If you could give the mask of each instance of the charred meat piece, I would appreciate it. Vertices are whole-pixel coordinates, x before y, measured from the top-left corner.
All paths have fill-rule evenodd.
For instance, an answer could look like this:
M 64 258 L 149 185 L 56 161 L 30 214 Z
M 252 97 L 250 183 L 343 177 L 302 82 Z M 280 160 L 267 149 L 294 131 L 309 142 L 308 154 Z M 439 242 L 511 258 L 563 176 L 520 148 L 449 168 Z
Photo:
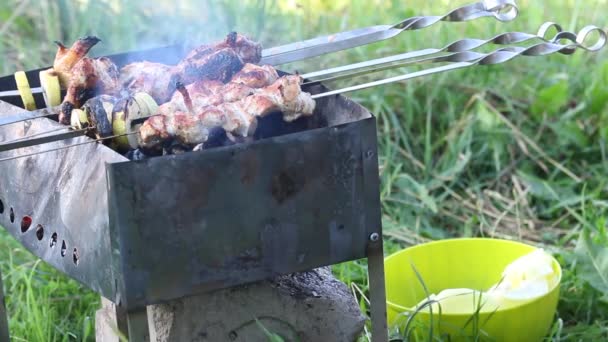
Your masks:
M 249 63 L 256 64 L 260 62 L 262 55 L 262 45 L 248 38 L 235 32 L 231 32 L 224 40 L 218 43 L 209 45 L 203 45 L 194 49 L 184 58 L 183 62 L 194 60 L 198 60 L 207 56 L 216 51 L 222 50 L 227 48 L 235 51 L 243 63 Z
M 132 92 L 147 92 L 159 103 L 164 103 L 170 100 L 176 89 L 174 85 L 178 82 L 188 85 L 198 81 L 212 81 L 227 82 L 238 72 L 242 69 L 245 63 L 258 63 L 261 59 L 261 45 L 237 33 L 230 33 L 225 40 L 215 44 L 201 46 L 192 50 L 177 66 L 170 66 L 157 63 L 145 62 L 132 63 L 122 68 L 120 82 L 122 87 Z
M 194 58 L 187 58 L 178 64 L 175 76 L 175 81 L 179 80 L 186 84 L 190 84 L 199 80 L 217 80 L 221 82 L 226 82 L 230 80 L 234 74 L 238 72 L 243 67 L 243 63 L 236 51 L 230 48 L 225 48 L 213 51 L 208 54 Z
M 150 149 L 158 148 L 164 143 L 173 139 L 184 145 L 193 146 L 205 142 L 214 128 L 221 127 L 226 132 L 236 136 L 247 137 L 255 132 L 258 116 L 264 116 L 272 112 L 281 111 L 285 121 L 292 121 L 302 116 L 312 115 L 315 107 L 315 103 L 310 94 L 303 92 L 300 87 L 302 77 L 296 76 L 286 76 L 280 78 L 271 85 L 261 89 L 255 89 L 254 94 L 237 101 L 203 108 L 195 113 L 183 112 L 177 112 L 170 115 L 159 115 L 149 118 L 140 129 L 140 144 L 143 148 Z
M 250 39 L 243 35 L 238 34 L 235 32 L 231 32 L 226 38 L 224 42 L 219 44 L 218 48 L 224 47 L 228 47 L 235 50 L 241 59 L 245 63 L 251 63 L 255 64 L 259 63 L 262 57 L 262 45 Z
M 157 103 L 164 103 L 169 100 L 175 91 L 175 87 L 173 83 L 175 67 L 163 64 L 144 61 L 127 65 L 120 70 L 120 77 L 119 82 L 123 89 L 128 90 L 130 93 L 145 92 L 152 96 Z
M 183 92 L 175 92 L 170 101 L 160 106 L 159 111 L 160 114 L 169 115 L 179 111 L 184 112 L 200 112 L 204 107 L 216 105 L 224 103 L 237 101 L 254 93 L 254 89 L 268 86 L 274 83 L 279 77 L 275 69 L 270 66 L 259 66 L 252 64 L 246 64 L 242 70 L 235 75 L 229 83 L 225 84 L 218 81 L 198 81 L 185 87 L 187 93 L 192 104 L 191 110 L 184 99 Z
M 223 82 L 229 81 L 236 72 L 240 71 L 245 63 L 260 63 L 262 50 L 260 44 L 234 32 L 228 35 L 224 41 L 211 45 L 207 45 L 201 46 L 193 50 L 178 64 L 176 76 L 185 84 L 189 84 L 199 80 L 217 80 Z
M 57 73 L 62 84 L 67 87 L 71 75 L 71 71 L 74 66 L 86 56 L 90 49 L 100 41 L 100 39 L 94 36 L 89 36 L 78 39 L 69 49 L 60 42 L 56 41 L 58 48 L 53 65 L 53 69 Z
M 107 58 L 103 57 L 98 59 L 85 58 L 81 60 L 72 68 L 67 93 L 61 106 L 59 116 L 59 121 L 63 124 L 70 125 L 70 116 L 72 108 L 80 108 L 85 101 L 99 94 L 112 94 L 118 91 L 118 70 L 115 64 Z

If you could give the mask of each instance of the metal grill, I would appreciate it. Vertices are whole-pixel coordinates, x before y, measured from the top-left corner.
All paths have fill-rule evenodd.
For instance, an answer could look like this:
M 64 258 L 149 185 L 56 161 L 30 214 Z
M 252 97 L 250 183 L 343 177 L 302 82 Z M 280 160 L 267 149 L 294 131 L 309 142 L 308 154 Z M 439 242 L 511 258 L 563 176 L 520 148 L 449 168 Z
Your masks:
M 12 160 L 1 163 L 0 198 L 6 209 L 0 216 L 0 223 L 27 249 L 59 270 L 131 312 L 141 311 L 145 306 L 206 291 L 228 287 L 280 275 L 367 257 L 376 257 L 376 261 L 370 261 L 370 272 L 377 272 L 376 309 L 384 317 L 382 254 L 376 126 L 376 120 L 367 110 L 351 100 L 339 95 L 319 99 L 315 115 L 278 131 L 279 135 L 251 143 L 217 148 L 203 151 L 131 161 L 101 144 L 87 144 Z M 34 136 L 62 126 L 49 119 L 39 119 L 0 127 L 0 141 L 7 141 Z M 86 136 L 0 153 L 0 158 L 69 146 L 90 140 Z M 307 90 L 313 93 L 327 91 L 321 84 Z

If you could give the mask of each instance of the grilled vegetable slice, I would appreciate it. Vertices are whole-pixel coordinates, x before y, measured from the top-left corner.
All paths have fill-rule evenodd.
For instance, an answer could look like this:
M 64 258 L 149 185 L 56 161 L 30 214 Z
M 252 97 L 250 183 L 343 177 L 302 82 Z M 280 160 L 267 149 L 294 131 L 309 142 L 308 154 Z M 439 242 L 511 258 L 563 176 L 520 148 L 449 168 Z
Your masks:
M 123 110 L 113 112 L 112 130 L 114 135 L 123 135 L 126 133 L 125 116 L 125 112 L 124 108 L 120 108 Z M 126 136 L 120 136 L 115 138 L 113 142 L 114 148 L 118 150 L 128 150 L 129 146 L 128 140 Z
M 73 109 L 71 115 L 71 126 L 77 129 L 81 129 L 89 127 L 90 125 L 87 115 L 85 111 L 80 109 Z
M 112 123 L 113 135 L 123 135 L 127 133 L 126 123 L 126 119 L 129 113 L 135 113 L 140 110 L 139 106 L 135 101 L 133 97 L 128 97 L 118 102 L 114 108 L 113 118 Z M 113 144 L 115 148 L 121 151 L 129 150 L 130 146 L 127 136 L 122 136 L 114 139 Z
M 144 92 L 139 92 L 134 95 L 135 102 L 136 101 L 140 106 L 141 107 L 147 107 L 147 115 L 149 116 L 155 114 L 158 110 L 158 105 L 152 96 Z
M 15 79 L 17 87 L 25 109 L 30 111 L 36 109 L 36 104 L 26 75 L 24 71 L 19 71 L 14 74 Z
M 112 127 L 112 118 L 113 110 L 116 100 L 114 97 L 107 95 L 102 95 L 90 99 L 84 104 L 83 109 L 85 111 L 89 121 L 94 128 L 95 126 L 95 134 L 97 138 L 105 138 L 110 136 L 113 134 Z
M 120 101 L 114 106 L 114 111 L 112 121 L 113 135 L 125 135 L 120 137 L 115 138 L 113 142 L 115 148 L 122 151 L 138 148 L 137 137 L 133 132 L 137 132 L 138 128 L 141 123 L 137 122 L 134 126 L 133 121 L 139 119 L 144 119 L 157 112 L 158 106 L 151 96 L 146 93 L 141 92 Z
M 61 89 L 59 79 L 57 75 L 53 69 L 47 69 L 49 70 L 44 70 L 39 73 L 39 76 L 45 102 L 47 108 L 51 108 L 60 105 L 62 101 L 61 96 Z
M 127 136 L 129 146 L 133 149 L 139 148 L 138 137 L 136 133 L 139 131 L 139 127 L 143 124 L 143 119 L 158 113 L 158 105 L 154 99 L 148 94 L 143 92 L 138 92 L 133 97 L 135 104 L 132 108 L 126 115 L 125 123 Z

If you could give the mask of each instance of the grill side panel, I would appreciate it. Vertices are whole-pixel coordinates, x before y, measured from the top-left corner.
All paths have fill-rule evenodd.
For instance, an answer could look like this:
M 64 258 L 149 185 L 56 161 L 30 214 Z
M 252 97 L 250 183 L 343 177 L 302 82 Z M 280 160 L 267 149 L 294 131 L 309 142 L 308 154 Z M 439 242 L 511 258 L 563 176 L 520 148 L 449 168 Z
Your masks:
M 112 269 L 108 224 L 107 189 L 105 178 L 105 162 L 127 160 L 102 145 L 92 143 L 80 146 L 13 160 L 0 162 L 0 210 L 0 225 L 32 253 L 62 272 L 108 298 L 113 299 L 116 291 L 115 279 L 121 275 Z M 62 126 L 46 118 L 31 121 L 0 127 L 0 141 L 10 141 L 14 139 L 30 137 L 39 133 L 54 130 Z M 83 137 L 64 141 L 0 153 L 0 159 L 56 148 L 85 141 L 89 138 Z M 0 122 L 16 108 L 0 102 Z M 19 115 L 30 115 L 25 111 Z
M 128 308 L 139 307 L 196 293 L 254 281 L 274 276 L 365 257 L 369 234 L 380 229 L 380 211 L 375 118 L 370 118 L 334 127 L 327 127 L 254 142 L 195 153 L 108 165 L 110 193 L 111 230 L 116 242 L 124 275 L 124 302 Z

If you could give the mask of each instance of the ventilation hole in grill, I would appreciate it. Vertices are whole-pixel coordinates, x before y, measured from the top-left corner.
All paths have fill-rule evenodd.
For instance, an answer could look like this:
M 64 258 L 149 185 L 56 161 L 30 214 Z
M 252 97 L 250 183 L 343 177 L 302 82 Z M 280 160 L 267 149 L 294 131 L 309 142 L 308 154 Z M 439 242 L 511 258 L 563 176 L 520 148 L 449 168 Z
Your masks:
M 38 224 L 36 228 L 36 236 L 39 241 L 41 241 L 43 239 L 44 235 L 44 227 L 42 225 Z
M 79 261 L 79 254 L 77 248 L 74 248 L 73 253 L 73 261 L 75 265 L 78 265 Z
M 3 214 L 4 212 L 4 202 L 3 204 L 2 200 L 0 200 L 0 214 Z
M 29 216 L 25 216 L 22 218 L 21 225 L 21 232 L 23 233 L 27 232 L 30 227 L 32 223 L 32 218 Z
M 64 257 L 65 257 L 67 248 L 65 241 L 66 240 L 62 240 L 61 252 L 61 256 Z
M 15 216 L 13 208 L 11 207 L 9 211 L 9 216 L 11 224 L 12 222 L 13 224 L 15 220 Z
M 50 247 L 52 248 L 56 246 L 58 237 L 56 232 L 52 234 L 50 242 Z

